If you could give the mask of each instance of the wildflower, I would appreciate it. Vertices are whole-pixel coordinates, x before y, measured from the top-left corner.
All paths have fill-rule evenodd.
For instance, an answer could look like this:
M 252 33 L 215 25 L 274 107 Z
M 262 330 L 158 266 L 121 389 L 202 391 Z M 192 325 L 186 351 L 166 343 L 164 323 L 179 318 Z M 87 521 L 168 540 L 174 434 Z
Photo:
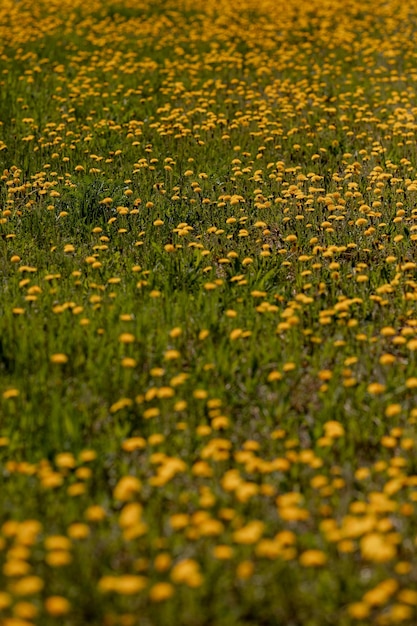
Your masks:
M 40 577 L 36 576 L 27 576 L 22 578 L 13 585 L 12 589 L 14 594 L 18 596 L 23 596 L 34 595 L 38 593 L 43 589 L 44 585 L 44 581 Z
M 135 595 L 147 587 L 147 578 L 142 576 L 134 575 L 123 575 L 121 576 L 105 576 L 100 579 L 98 584 L 99 590 L 105 593 L 108 592 L 114 592 L 121 595 Z
M 165 360 L 169 361 L 178 359 L 180 357 L 180 353 L 179 351 L 174 349 L 169 349 L 171 350 L 167 350 L 164 355 Z
M 327 556 L 323 551 L 319 550 L 309 549 L 311 550 L 307 550 L 301 554 L 299 560 L 300 564 L 304 567 L 319 567 L 324 565 L 327 561 Z
M 97 453 L 93 450 L 87 449 L 80 451 L 79 457 L 80 461 L 85 463 L 90 462 L 96 459 L 97 457 Z
M 86 524 L 80 523 L 73 523 L 68 527 L 67 531 L 69 536 L 74 539 L 84 539 L 90 534 L 90 530 L 89 528 Z
M 51 615 L 56 617 L 61 616 L 67 614 L 70 610 L 71 606 L 68 600 L 61 596 L 49 596 L 44 603 L 46 612 Z
M 203 578 L 198 563 L 192 559 L 184 559 L 176 564 L 171 571 L 171 578 L 174 583 L 181 584 L 185 584 L 190 587 L 199 587 L 203 582 Z
M 59 453 L 55 458 L 55 462 L 58 468 L 66 468 L 70 469 L 75 467 L 76 463 L 76 461 L 74 457 L 71 453 Z
M 136 359 L 129 357 L 124 357 L 121 362 L 122 367 L 127 368 L 135 368 L 137 364 L 137 363 Z
M 375 533 L 370 533 L 361 539 L 360 545 L 362 556 L 367 560 L 378 563 L 382 563 L 393 559 L 396 554 L 396 550 L 395 546 L 387 542 L 382 535 Z
M 253 544 L 258 542 L 263 532 L 265 527 L 264 523 L 258 520 L 253 520 L 245 526 L 238 530 L 233 533 L 233 538 L 236 543 L 243 544 Z
M 388 614 L 390 619 L 391 623 L 395 624 L 399 624 L 401 622 L 410 620 L 414 614 L 413 609 L 409 606 L 401 604 L 394 604 L 390 609 Z
M 227 545 L 218 545 L 214 547 L 213 552 L 214 557 L 220 560 L 228 560 L 232 558 L 234 553 L 234 551 L 232 547 Z
M 282 546 L 278 540 L 274 539 L 263 539 L 256 545 L 255 552 L 257 556 L 266 558 L 271 559 L 275 559 L 279 557 L 282 553 Z
M 356 602 L 348 605 L 348 612 L 351 618 L 360 620 L 364 619 L 369 616 L 371 609 L 367 603 L 363 602 Z
M 124 441 L 122 444 L 122 448 L 123 450 L 131 452 L 137 449 L 142 449 L 146 447 L 146 441 L 144 438 L 140 437 L 134 437 Z
M 344 427 L 340 423 L 340 422 L 334 420 L 330 420 L 332 421 L 329 421 L 324 424 L 325 434 L 326 437 L 335 438 L 343 437 L 345 433 Z
M 400 404 L 390 404 L 392 405 L 387 406 L 385 410 L 385 416 L 388 417 L 393 417 L 401 413 L 402 408 Z
M 271 382 L 281 380 L 283 377 L 283 375 L 278 371 L 275 370 L 270 372 L 267 378 L 268 382 Z
M 116 500 L 126 501 L 131 499 L 134 494 L 139 492 L 141 488 L 141 484 L 138 478 L 131 476 L 125 476 L 120 479 L 115 488 L 113 494 Z
M 98 505 L 91 505 L 91 506 L 87 508 L 84 514 L 86 519 L 91 522 L 99 522 L 106 518 L 106 512 L 102 506 Z
M 62 353 L 57 353 L 52 355 L 51 354 L 50 360 L 52 363 L 57 364 L 66 364 L 68 361 L 68 356 Z
M 393 364 L 396 360 L 396 358 L 394 355 L 387 353 L 386 353 L 382 355 L 381 356 L 379 360 L 380 364 L 385 365 L 389 365 Z
M 123 334 L 119 335 L 119 342 L 125 344 L 134 343 L 135 341 L 136 340 L 134 335 L 130 333 L 121 333 Z
M 156 571 L 161 572 L 167 571 L 170 567 L 172 562 L 172 560 L 171 556 L 167 553 L 161 553 L 156 556 L 154 563 L 154 566 Z
M 125 505 L 119 517 L 119 525 L 123 528 L 128 528 L 137 524 L 141 520 L 142 510 L 142 506 L 138 503 L 130 503 Z
M 417 606 L 417 591 L 410 589 L 403 589 L 398 593 L 397 598 L 401 603 L 408 604 L 412 606 Z
M 242 580 L 246 580 L 252 577 L 255 568 L 253 562 L 248 560 L 243 561 L 238 564 L 236 571 L 237 578 L 241 579 Z
M 152 586 L 149 592 L 149 597 L 152 602 L 163 602 L 171 598 L 174 594 L 174 586 L 167 582 L 161 582 L 156 584 Z
M 367 389 L 368 393 L 372 394 L 373 395 L 377 395 L 381 394 L 385 391 L 386 387 L 386 386 L 380 383 L 372 383 L 368 385 Z
M 2 394 L 4 399 L 10 399 L 18 397 L 20 395 L 20 391 L 18 389 L 12 388 L 3 392 L 3 394 Z
M 1 593 L 0 591 L 0 610 L 3 610 L 8 607 L 12 603 L 12 599 L 10 595 L 7 593 L 2 591 Z

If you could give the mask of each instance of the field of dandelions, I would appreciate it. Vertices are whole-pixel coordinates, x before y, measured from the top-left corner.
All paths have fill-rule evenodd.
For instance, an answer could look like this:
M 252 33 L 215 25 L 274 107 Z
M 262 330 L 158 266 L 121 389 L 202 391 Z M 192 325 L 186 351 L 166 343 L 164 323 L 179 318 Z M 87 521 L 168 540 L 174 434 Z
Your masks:
M 417 141 L 417 2 L 362 0 L 18 0 L 1 0 L 0 13 L 0 621 L 3 626 L 378 626 L 417 624 Z

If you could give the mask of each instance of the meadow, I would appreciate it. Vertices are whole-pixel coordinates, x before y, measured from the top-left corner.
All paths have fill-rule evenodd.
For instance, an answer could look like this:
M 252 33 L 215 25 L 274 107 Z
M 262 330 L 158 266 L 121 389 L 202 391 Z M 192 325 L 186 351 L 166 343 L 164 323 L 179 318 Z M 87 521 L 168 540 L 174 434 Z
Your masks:
M 417 624 L 417 132 L 417 2 L 385 0 L 131 0 L 1 0 L 0 13 L 0 624 L 8 626 L 379 626 Z

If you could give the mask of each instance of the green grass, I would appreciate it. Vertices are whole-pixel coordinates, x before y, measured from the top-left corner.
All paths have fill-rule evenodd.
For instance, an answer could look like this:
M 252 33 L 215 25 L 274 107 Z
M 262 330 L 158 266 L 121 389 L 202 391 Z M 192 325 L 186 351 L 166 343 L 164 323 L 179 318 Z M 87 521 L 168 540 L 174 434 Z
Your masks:
M 396 2 L 301 3 L 250 2 L 141 2 L 137 0 L 52 3 L 10 0 L 0 9 L 0 467 L 3 480 L 0 501 L 0 622 L 6 626 L 54 625 L 155 626 L 363 626 L 416 623 L 416 582 L 417 308 L 416 109 L 417 72 L 415 7 Z M 123 480 L 127 475 L 136 478 L 131 491 Z

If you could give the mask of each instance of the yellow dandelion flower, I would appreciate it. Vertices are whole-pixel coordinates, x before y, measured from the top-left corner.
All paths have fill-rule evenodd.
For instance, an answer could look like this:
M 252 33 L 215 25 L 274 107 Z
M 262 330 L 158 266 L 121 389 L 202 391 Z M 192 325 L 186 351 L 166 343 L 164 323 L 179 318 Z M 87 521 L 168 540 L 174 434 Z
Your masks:
M 70 469 L 75 467 L 76 463 L 76 461 L 72 453 L 61 453 L 55 456 L 55 462 L 57 466 L 57 467 Z
M 179 358 L 180 357 L 180 353 L 179 351 L 174 349 L 169 349 L 171 350 L 167 350 L 164 354 L 164 359 L 168 361 L 175 360 Z
M 23 560 L 17 559 L 13 559 L 6 562 L 3 566 L 3 574 L 7 577 L 18 577 L 26 575 L 30 572 L 31 568 L 30 564 Z
M 121 447 L 125 451 L 131 452 L 138 449 L 142 449 L 146 447 L 146 441 L 144 438 L 140 437 L 135 437 L 128 439 L 123 442 Z
M 282 519 L 286 521 L 304 521 L 308 519 L 310 515 L 307 509 L 296 506 L 290 505 L 287 505 L 279 507 L 279 514 Z
M 368 393 L 372 394 L 373 395 L 379 395 L 385 392 L 386 386 L 380 383 L 375 382 L 368 385 L 367 389 Z
M 50 358 L 51 363 L 58 364 L 66 364 L 68 361 L 68 356 L 62 353 L 55 353 L 57 354 L 52 354 Z
M 8 399 L 16 398 L 20 395 L 20 391 L 18 389 L 12 388 L 13 389 L 9 389 L 3 392 L 2 397 L 7 400 Z
M 105 510 L 102 506 L 98 505 L 91 505 L 91 506 L 87 508 L 84 514 L 85 517 L 88 521 L 93 522 L 99 522 L 105 519 L 106 515 L 107 515 Z
M 361 539 L 360 546 L 362 557 L 367 560 L 378 563 L 386 562 L 395 558 L 396 554 L 396 547 L 391 543 L 387 542 L 383 535 L 376 533 L 370 533 Z
M 193 397 L 197 399 L 206 399 L 208 395 L 208 393 L 206 390 L 202 389 L 197 389 L 193 391 Z
M 234 554 L 234 551 L 232 547 L 227 545 L 218 545 L 213 548 L 213 554 L 216 559 L 223 560 L 228 560 L 232 558 Z
M 188 514 L 184 513 L 179 513 L 171 516 L 169 521 L 171 526 L 174 530 L 180 530 L 188 526 L 190 519 Z
M 401 413 L 402 408 L 400 404 L 390 404 L 392 405 L 387 406 L 385 410 L 385 416 L 388 417 L 393 417 Z
M 70 611 L 71 607 L 70 603 L 65 597 L 56 595 L 57 596 L 50 596 L 45 600 L 44 604 L 46 612 L 51 615 L 57 617 L 65 615 Z
M 123 334 L 119 335 L 119 342 L 125 344 L 134 343 L 136 340 L 135 336 L 131 333 L 121 333 Z
M 121 398 L 121 399 L 111 405 L 110 410 L 111 413 L 115 413 L 125 408 L 132 406 L 133 402 L 130 398 Z
M 27 626 L 28 622 L 22 620 L 30 620 L 34 619 L 37 615 L 39 611 L 38 607 L 34 603 L 26 601 L 19 601 L 14 605 L 13 609 L 13 613 L 19 618 L 23 621 L 21 622 L 22 626 Z M 5 621 L 7 626 L 7 622 L 7 618 Z M 16 620 L 17 622 L 20 620 Z
M 123 501 L 130 500 L 134 494 L 139 492 L 141 488 L 141 483 L 138 478 L 129 475 L 121 478 L 117 484 L 113 492 L 114 499 Z
M 349 605 L 347 610 L 350 617 L 354 619 L 362 620 L 369 616 L 371 609 L 369 605 L 364 602 L 356 602 Z
M 202 522 L 199 526 L 199 531 L 202 536 L 218 536 L 224 532 L 224 525 L 219 520 L 215 519 L 207 519 Z M 209 503 L 213 501 L 209 496 L 207 499 Z
M 339 541 L 338 544 L 338 550 L 343 553 L 352 553 L 354 552 L 356 548 L 355 544 L 352 540 L 346 539 Z
M 257 556 L 270 559 L 277 559 L 282 553 L 282 549 L 283 547 L 281 543 L 275 539 L 263 539 L 256 545 L 255 552 Z
M 137 365 L 137 363 L 136 359 L 129 357 L 124 357 L 121 362 L 122 367 L 127 368 L 135 368 Z
M 20 596 L 34 595 L 38 593 L 43 589 L 44 585 L 44 581 L 38 576 L 27 576 L 22 578 L 14 584 L 12 590 L 15 595 Z
M 392 624 L 398 624 L 401 622 L 410 620 L 414 614 L 414 610 L 409 606 L 401 604 L 394 604 L 390 609 L 388 615 Z
M 12 601 L 12 599 L 10 595 L 8 593 L 4 592 L 0 592 L 0 610 L 2 610 L 6 608 L 11 605 Z
M 154 584 L 149 591 L 149 597 L 152 602 L 163 602 L 167 600 L 173 596 L 175 591 L 173 585 L 167 582 L 161 582 Z
M 255 567 L 253 562 L 248 560 L 245 560 L 238 564 L 236 571 L 236 575 L 239 579 L 243 580 L 247 580 L 253 576 Z
M 324 565 L 327 561 L 327 556 L 324 552 L 320 550 L 311 549 L 305 551 L 300 555 L 299 560 L 300 564 L 304 567 L 319 567 Z
M 69 538 L 65 536 L 59 535 L 53 535 L 46 538 L 44 542 L 45 548 L 48 550 L 71 550 L 72 544 Z
M 387 353 L 386 353 L 382 355 L 381 356 L 379 360 L 379 361 L 381 365 L 389 365 L 393 364 L 396 360 L 396 358 L 394 355 Z
M 194 559 L 184 559 L 174 566 L 171 571 L 171 578 L 174 583 L 179 584 L 185 584 L 191 587 L 199 587 L 203 582 L 203 577 L 200 571 L 199 565 Z
M 331 380 L 333 376 L 333 372 L 330 370 L 321 370 L 318 375 L 319 379 L 323 381 L 327 381 Z
M 397 598 L 399 602 L 413 606 L 417 606 L 417 591 L 415 590 L 409 589 L 405 588 L 407 589 L 403 589 L 398 593 Z
M 281 380 L 283 376 L 282 375 L 279 371 L 278 371 L 275 370 L 270 372 L 267 378 L 268 382 L 271 382 Z
M 412 569 L 412 567 L 411 563 L 404 561 L 399 561 L 395 566 L 395 572 L 401 575 L 405 575 L 409 574 Z
M 81 450 L 79 457 L 81 462 L 85 463 L 89 463 L 90 461 L 94 461 L 97 457 L 97 452 L 94 450 Z
M 156 417 L 158 417 L 160 414 L 160 409 L 156 407 L 150 407 L 143 412 L 143 415 L 144 419 L 150 419 Z
M 330 420 L 324 424 L 325 434 L 326 437 L 335 438 L 343 437 L 345 433 L 345 432 L 344 428 L 340 422 L 334 420 Z
M 135 595 L 147 587 L 147 577 L 136 575 L 123 575 L 121 576 L 105 576 L 100 579 L 98 584 L 99 590 L 105 593 L 108 592 L 113 592 L 122 595 Z
M 158 554 L 155 558 L 154 563 L 155 570 L 159 572 L 163 572 L 167 571 L 170 567 L 172 562 L 172 559 L 169 553 L 166 552 Z
M 153 433 L 155 434 L 149 436 L 148 441 L 149 445 L 154 446 L 161 444 L 165 439 L 164 435 L 160 433 Z
M 82 523 L 72 523 L 67 529 L 68 536 L 74 539 L 85 539 L 90 533 L 90 528 L 86 524 Z
M 125 505 L 120 514 L 119 519 L 119 525 L 123 528 L 127 528 L 135 525 L 140 522 L 142 514 L 143 508 L 140 503 L 133 502 Z
M 233 533 L 233 539 L 236 543 L 241 544 L 253 544 L 258 542 L 264 531 L 265 525 L 262 521 L 258 520 L 253 520 L 246 525 L 241 528 L 237 530 Z

